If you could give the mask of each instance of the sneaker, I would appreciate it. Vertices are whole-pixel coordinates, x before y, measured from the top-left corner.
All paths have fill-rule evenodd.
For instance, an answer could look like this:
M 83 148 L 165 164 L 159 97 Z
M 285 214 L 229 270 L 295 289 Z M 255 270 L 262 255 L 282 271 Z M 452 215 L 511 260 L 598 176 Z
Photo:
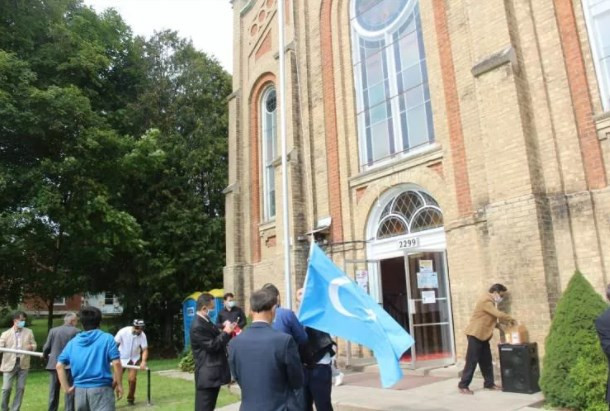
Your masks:
M 339 386 L 343 384 L 344 375 L 342 372 L 338 372 L 340 373 L 335 377 L 335 381 L 334 385 L 338 387 Z

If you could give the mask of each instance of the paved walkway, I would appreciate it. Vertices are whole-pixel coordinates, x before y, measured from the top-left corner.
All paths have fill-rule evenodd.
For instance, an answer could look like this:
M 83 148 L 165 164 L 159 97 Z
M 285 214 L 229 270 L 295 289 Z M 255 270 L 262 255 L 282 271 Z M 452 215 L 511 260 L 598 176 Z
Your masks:
M 379 375 L 370 371 L 346 376 L 344 385 L 333 388 L 332 398 L 335 411 L 407 411 L 450 411 L 460 410 L 469 411 L 482 410 L 505 411 L 541 411 L 543 398 L 541 393 L 529 395 L 487 391 L 482 389 L 483 382 L 480 378 L 474 380 L 471 387 L 476 393 L 471 396 L 460 394 L 457 390 L 457 379 L 428 376 L 406 376 L 396 387 L 386 390 L 379 388 Z M 239 411 L 239 403 L 221 408 L 220 411 Z
M 391 389 L 381 389 L 378 373 L 373 369 L 365 367 L 363 372 L 356 372 L 346 375 L 342 386 L 333 388 L 332 396 L 334 411 L 461 411 L 491 410 L 496 411 L 541 411 L 543 398 L 541 393 L 529 395 L 488 391 L 482 389 L 483 380 L 476 377 L 471 386 L 476 393 L 472 396 L 460 394 L 457 389 L 457 379 L 454 371 L 450 370 L 419 374 L 407 372 L 403 380 Z M 193 380 L 193 374 L 184 373 L 176 370 L 158 372 L 168 377 Z M 219 411 L 238 411 L 241 404 L 237 403 L 219 409 Z M 239 393 L 239 387 L 234 385 L 229 389 L 233 392 Z

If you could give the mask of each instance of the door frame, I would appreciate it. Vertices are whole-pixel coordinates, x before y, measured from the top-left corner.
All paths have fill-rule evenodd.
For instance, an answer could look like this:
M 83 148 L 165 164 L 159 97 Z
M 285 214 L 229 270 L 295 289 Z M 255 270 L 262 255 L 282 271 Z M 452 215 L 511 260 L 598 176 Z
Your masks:
M 446 300 L 449 317 L 447 322 L 437 324 L 440 326 L 448 326 L 449 330 L 449 346 L 451 354 L 450 359 L 430 360 L 418 363 L 417 360 L 417 353 L 414 344 L 411 350 L 411 361 L 407 363 L 409 368 L 415 369 L 421 366 L 445 366 L 455 364 L 456 360 L 456 353 L 451 292 L 447 254 L 446 249 L 427 249 L 425 250 L 409 250 L 404 252 L 405 278 L 407 289 L 407 300 L 409 323 L 409 334 L 415 338 L 415 326 L 414 322 L 415 306 L 416 299 L 412 298 L 411 275 L 409 264 L 409 257 L 426 252 L 433 253 L 440 253 L 443 266 L 443 279 L 438 281 L 444 281 L 447 292 Z

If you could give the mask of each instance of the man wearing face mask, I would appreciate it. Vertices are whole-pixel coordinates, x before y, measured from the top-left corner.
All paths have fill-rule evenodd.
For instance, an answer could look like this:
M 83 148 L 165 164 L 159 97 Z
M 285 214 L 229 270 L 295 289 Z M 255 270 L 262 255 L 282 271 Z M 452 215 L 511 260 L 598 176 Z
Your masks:
M 507 292 L 507 288 L 501 284 L 495 284 L 490 287 L 487 293 L 480 298 L 477 303 L 469 324 L 466 329 L 466 333 L 468 340 L 468 345 L 466 357 L 466 363 L 463 371 L 461 380 L 458 385 L 460 393 L 465 394 L 473 394 L 469 387 L 478 363 L 484 378 L 484 388 L 490 390 L 499 390 L 502 388 L 495 384 L 493 371 L 492 358 L 489 341 L 492 337 L 494 329 L 498 322 L 509 324 L 516 322 L 511 316 L 497 309 L 496 305 L 502 301 Z
M 236 323 L 241 330 L 246 326 L 247 322 L 244 312 L 241 308 L 237 306 L 232 293 L 226 293 L 224 296 L 224 307 L 219 313 L 217 317 L 216 325 L 221 329 L 223 329 L 225 322 Z
M 122 328 L 115 336 L 115 341 L 119 349 L 122 365 L 139 365 L 142 370 L 146 370 L 148 355 L 149 355 L 146 335 L 143 330 L 145 323 L 142 319 L 135 319 L 132 326 Z M 128 377 L 129 389 L 127 399 L 129 405 L 134 405 L 138 370 L 132 369 L 128 369 Z
M 19 411 L 20 409 L 26 383 L 26 380 L 30 366 L 30 356 L 10 353 L 4 353 L 2 356 L 2 362 L 0 366 L 0 371 L 3 375 L 1 411 L 9 411 L 9 402 L 14 379 L 16 381 L 16 391 L 12 406 L 11 411 Z M 5 348 L 28 351 L 32 351 L 36 350 L 36 343 L 34 337 L 33 332 L 25 326 L 27 316 L 24 312 L 18 311 L 13 316 L 13 326 L 0 336 L 0 348 Z
M 215 307 L 215 299 L 210 293 L 202 293 L 197 300 L 197 312 L 190 329 L 190 338 L 192 351 L 195 364 L 195 382 L 196 388 L 195 411 L 214 411 L 220 387 L 230 382 L 231 376 L 227 356 L 227 346 L 236 325 L 235 323 L 227 323 L 221 331 L 212 323 L 209 314 Z

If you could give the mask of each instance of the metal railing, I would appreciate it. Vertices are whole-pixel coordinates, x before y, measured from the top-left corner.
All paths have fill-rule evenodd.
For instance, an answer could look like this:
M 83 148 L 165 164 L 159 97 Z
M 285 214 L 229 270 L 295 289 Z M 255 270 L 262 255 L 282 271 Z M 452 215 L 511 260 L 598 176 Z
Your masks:
M 139 366 L 135 365 L 122 365 L 122 369 L 131 369 L 139 371 L 146 371 L 147 375 L 147 405 L 152 405 L 151 398 L 151 371 L 149 367 L 143 369 Z M 0 348 L 0 353 L 9 353 L 21 355 L 27 355 L 33 357 L 37 357 L 42 358 L 44 353 L 40 352 L 23 350 L 7 348 Z

